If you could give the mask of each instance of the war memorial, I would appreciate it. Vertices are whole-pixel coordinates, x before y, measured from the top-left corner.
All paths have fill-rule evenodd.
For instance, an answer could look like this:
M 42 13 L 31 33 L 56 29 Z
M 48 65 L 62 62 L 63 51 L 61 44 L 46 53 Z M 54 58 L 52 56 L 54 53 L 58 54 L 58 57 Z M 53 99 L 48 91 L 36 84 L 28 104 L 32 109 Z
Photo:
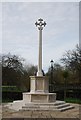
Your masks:
M 13 109 L 17 111 L 22 110 L 26 110 L 24 111 L 28 110 L 32 111 L 33 110 L 45 110 L 49 111 L 47 110 L 58 111 L 63 111 L 65 110 L 74 108 L 74 107 L 64 101 L 60 101 L 55 98 L 57 98 L 56 95 L 57 97 L 56 93 L 49 93 L 49 84 L 48 77 L 44 76 L 42 70 L 42 33 L 43 29 L 46 25 L 46 23 L 47 22 L 43 21 L 44 20 L 40 18 L 35 24 L 38 29 L 39 35 L 39 43 L 38 58 L 38 70 L 36 75 L 34 76 L 30 76 L 30 92 L 26 92 L 21 95 L 23 95 L 23 99 L 21 100 L 13 101 L 13 103 L 9 103 L 8 106 L 11 109 Z

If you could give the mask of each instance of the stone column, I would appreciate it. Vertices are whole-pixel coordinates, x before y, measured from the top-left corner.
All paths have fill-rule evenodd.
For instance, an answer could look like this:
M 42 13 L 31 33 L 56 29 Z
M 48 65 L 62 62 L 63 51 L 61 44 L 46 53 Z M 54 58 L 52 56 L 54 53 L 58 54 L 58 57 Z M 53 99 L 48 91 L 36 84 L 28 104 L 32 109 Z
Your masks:
M 46 24 L 45 20 L 43 23 L 43 18 L 42 20 L 41 18 L 37 20 L 39 21 L 34 24 L 37 26 L 38 26 L 39 34 L 39 48 L 38 61 L 38 69 L 37 76 L 43 76 L 42 69 L 42 34 L 43 26 L 44 28 Z
M 39 31 L 39 48 L 38 61 L 38 69 L 37 76 L 43 76 L 42 69 L 42 28 L 40 28 Z

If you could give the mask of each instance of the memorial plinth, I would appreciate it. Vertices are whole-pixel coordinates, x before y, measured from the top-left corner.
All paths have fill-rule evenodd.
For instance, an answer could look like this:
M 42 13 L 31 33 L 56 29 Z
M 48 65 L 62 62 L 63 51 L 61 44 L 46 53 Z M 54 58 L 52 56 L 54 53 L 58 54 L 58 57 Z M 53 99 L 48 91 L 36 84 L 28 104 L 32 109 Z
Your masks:
M 49 93 L 48 78 L 49 77 L 41 76 L 30 76 L 30 92 L 28 93 L 23 93 L 23 99 L 25 102 L 26 103 L 31 102 L 44 103 L 55 102 L 56 100 L 56 93 Z

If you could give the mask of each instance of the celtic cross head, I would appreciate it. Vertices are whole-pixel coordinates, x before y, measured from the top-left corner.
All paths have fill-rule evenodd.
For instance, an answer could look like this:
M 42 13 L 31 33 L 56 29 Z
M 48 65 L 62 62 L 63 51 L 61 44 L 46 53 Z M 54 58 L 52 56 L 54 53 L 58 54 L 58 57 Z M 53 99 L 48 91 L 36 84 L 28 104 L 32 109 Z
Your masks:
M 40 18 L 40 20 L 39 18 L 37 23 L 37 20 L 35 24 L 37 28 L 37 25 L 39 30 L 40 30 L 44 29 L 42 28 L 45 27 L 46 23 L 47 22 L 43 21 L 44 20 Z

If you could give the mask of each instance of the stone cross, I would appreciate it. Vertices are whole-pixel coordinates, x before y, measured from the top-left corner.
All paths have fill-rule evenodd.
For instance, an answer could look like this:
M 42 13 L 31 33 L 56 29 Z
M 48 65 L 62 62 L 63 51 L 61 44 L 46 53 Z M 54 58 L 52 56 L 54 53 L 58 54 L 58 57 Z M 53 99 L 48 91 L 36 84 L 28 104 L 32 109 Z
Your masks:
M 42 31 L 44 26 L 45 28 L 46 23 L 47 22 L 43 21 L 44 20 L 40 18 L 39 20 L 38 18 L 38 22 L 36 21 L 35 25 L 38 26 L 39 34 L 39 48 L 38 61 L 38 69 L 37 76 L 43 76 L 42 69 Z

